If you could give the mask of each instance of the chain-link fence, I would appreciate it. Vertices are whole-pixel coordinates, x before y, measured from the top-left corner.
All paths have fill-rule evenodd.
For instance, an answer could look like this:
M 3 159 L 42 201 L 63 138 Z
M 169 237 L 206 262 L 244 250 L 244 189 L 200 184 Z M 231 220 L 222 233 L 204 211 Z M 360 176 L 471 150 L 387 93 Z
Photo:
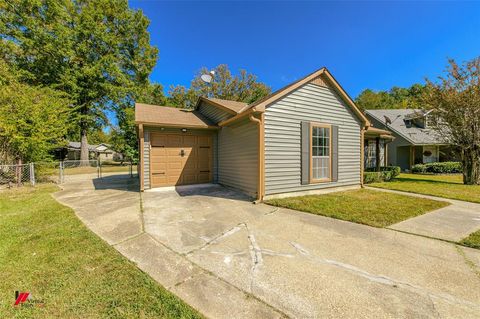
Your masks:
M 78 179 L 86 179 L 101 178 L 105 174 L 129 174 L 132 178 L 135 171 L 137 173 L 136 165 L 130 162 L 101 162 L 97 160 L 64 160 L 66 161 L 43 162 L 38 162 L 26 164 L 0 165 L 0 188 L 27 185 L 34 185 L 39 182 L 52 182 L 61 184 L 67 181 Z
M 35 185 L 35 172 L 33 162 L 28 164 L 6 165 L 0 165 L 0 187 L 4 187 L 21 186 L 27 184 Z

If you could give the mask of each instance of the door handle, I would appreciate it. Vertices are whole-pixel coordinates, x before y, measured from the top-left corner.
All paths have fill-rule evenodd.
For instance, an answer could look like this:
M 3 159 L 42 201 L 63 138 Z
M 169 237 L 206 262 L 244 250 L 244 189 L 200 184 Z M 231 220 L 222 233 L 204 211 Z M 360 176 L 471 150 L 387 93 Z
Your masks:
M 180 153 L 180 154 L 182 157 L 185 156 L 185 151 L 182 149 Z

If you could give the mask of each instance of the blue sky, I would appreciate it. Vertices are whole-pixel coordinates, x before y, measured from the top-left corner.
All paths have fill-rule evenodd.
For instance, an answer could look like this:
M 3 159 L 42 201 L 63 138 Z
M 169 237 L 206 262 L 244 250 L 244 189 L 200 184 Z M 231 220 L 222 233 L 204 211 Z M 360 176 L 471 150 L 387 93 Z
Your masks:
M 151 76 L 152 81 L 161 83 L 167 88 L 171 85 L 180 84 L 188 86 L 194 74 L 203 66 L 211 68 L 219 64 L 228 64 L 232 72 L 242 68 L 257 75 L 260 81 L 267 83 L 275 90 L 323 66 L 327 67 L 351 96 L 355 97 L 365 88 L 384 90 L 396 86 L 406 86 L 423 81 L 425 77 L 434 78 L 444 70 L 448 56 L 462 62 L 480 56 L 480 2 L 291 2 L 255 1 L 239 2 L 200 2 L 130 1 L 130 6 L 142 10 L 150 20 L 151 41 L 160 51 L 157 65 Z

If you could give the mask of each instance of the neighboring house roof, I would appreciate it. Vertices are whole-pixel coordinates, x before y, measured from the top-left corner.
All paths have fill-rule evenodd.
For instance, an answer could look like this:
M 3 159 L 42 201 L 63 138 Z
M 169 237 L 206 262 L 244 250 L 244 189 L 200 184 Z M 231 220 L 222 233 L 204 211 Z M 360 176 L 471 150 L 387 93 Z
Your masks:
M 111 146 L 107 144 L 103 143 L 99 143 L 101 144 L 95 145 L 88 144 L 88 150 L 94 152 L 101 152 L 112 151 L 110 148 Z M 68 142 L 67 148 L 69 149 L 76 150 L 80 150 L 81 146 L 81 142 Z
M 415 109 L 386 109 L 382 110 L 366 110 L 366 114 L 381 123 L 385 123 L 385 115 L 393 122 L 387 126 L 388 129 L 404 138 L 409 142 L 414 145 L 446 144 L 444 138 L 433 129 L 423 128 L 413 125 L 408 128 L 404 120 L 407 120 L 421 116 L 423 111 Z
M 179 126 L 205 128 L 216 127 L 210 121 L 197 111 L 191 111 L 172 107 L 160 106 L 137 103 L 135 105 L 135 124 L 149 124 L 169 126 Z

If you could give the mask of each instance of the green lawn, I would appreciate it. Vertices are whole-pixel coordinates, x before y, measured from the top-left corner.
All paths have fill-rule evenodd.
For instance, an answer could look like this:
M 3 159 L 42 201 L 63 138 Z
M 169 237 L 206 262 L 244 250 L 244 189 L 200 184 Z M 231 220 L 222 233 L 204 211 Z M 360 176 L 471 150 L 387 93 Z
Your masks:
M 449 205 L 445 202 L 437 201 L 396 194 L 364 189 L 340 192 L 321 195 L 314 195 L 277 199 L 268 200 L 266 204 L 293 209 L 325 216 L 377 227 L 385 227 L 407 219 Z
M 474 248 L 480 249 L 480 230 L 478 231 L 473 233 L 469 235 L 470 236 L 466 238 L 461 241 L 461 244 Z
M 59 189 L 55 185 L 44 185 L 33 188 L 28 187 L 14 190 L 0 191 L 0 318 L 179 318 L 202 318 L 199 314 L 189 306 L 167 291 L 111 247 L 86 228 L 77 218 L 71 209 L 61 205 L 51 197 L 51 193 Z M 13 306 L 15 290 L 31 293 L 34 300 L 45 302 L 43 307 Z
M 445 176 L 439 175 L 401 174 L 396 178 L 390 182 L 374 183 L 367 185 L 369 186 L 423 194 L 447 198 L 455 199 L 480 203 L 480 185 L 462 185 L 462 175 L 447 175 Z

